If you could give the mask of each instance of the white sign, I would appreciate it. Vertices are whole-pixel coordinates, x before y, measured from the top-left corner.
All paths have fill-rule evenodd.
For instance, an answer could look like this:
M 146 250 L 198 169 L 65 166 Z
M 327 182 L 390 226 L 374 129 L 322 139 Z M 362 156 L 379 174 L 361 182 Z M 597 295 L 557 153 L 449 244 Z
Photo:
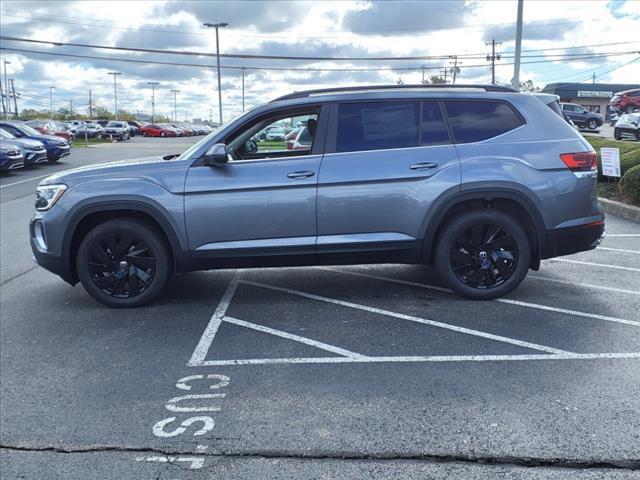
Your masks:
M 620 156 L 618 148 L 601 148 L 601 159 L 602 171 L 604 176 L 615 177 L 621 177 L 620 162 Z
M 613 92 L 609 91 L 583 91 L 579 90 L 578 92 L 577 90 L 577 97 L 599 97 L 610 98 L 613 96 Z

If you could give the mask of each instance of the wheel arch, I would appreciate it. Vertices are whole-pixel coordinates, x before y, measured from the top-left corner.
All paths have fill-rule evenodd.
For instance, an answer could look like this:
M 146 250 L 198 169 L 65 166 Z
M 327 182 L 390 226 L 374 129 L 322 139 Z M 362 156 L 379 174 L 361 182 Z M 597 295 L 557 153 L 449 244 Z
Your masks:
M 107 200 L 80 207 L 72 213 L 62 244 L 62 261 L 68 272 L 68 281 L 73 284 L 79 282 L 75 264 L 76 253 L 82 239 L 93 227 L 110 219 L 123 218 L 132 218 L 148 222 L 160 231 L 164 236 L 171 250 L 173 267 L 179 272 L 190 270 L 190 259 L 178 236 L 174 225 L 162 208 L 145 202 L 133 200 Z
M 456 193 L 445 198 L 438 202 L 432 207 L 424 233 L 421 256 L 423 263 L 432 264 L 436 241 L 442 229 L 446 224 L 451 215 L 471 209 L 477 209 L 494 208 L 522 219 L 531 243 L 531 258 L 530 267 L 537 271 L 540 264 L 541 252 L 545 251 L 547 243 L 546 228 L 542 217 L 534 203 L 524 194 L 516 190 L 503 188 L 480 188 Z

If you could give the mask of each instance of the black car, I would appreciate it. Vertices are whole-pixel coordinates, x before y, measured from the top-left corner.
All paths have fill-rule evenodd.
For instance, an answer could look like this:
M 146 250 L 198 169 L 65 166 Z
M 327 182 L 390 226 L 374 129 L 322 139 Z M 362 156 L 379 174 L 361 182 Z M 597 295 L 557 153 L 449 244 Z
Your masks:
M 583 129 L 596 130 L 601 126 L 604 120 L 603 116 L 598 113 L 589 111 L 580 105 L 571 103 L 561 103 L 563 111 L 573 122 L 574 124 Z
M 638 140 L 640 141 L 640 113 L 633 113 L 622 115 L 617 122 L 614 129 L 614 139 L 620 140 L 624 138 Z
M 66 156 L 71 153 L 71 148 L 69 143 L 61 137 L 50 135 L 43 135 L 36 130 L 22 122 L 14 121 L 0 121 L 0 127 L 19 139 L 28 139 L 40 141 L 44 146 L 47 152 L 47 159 L 49 163 L 53 163 Z

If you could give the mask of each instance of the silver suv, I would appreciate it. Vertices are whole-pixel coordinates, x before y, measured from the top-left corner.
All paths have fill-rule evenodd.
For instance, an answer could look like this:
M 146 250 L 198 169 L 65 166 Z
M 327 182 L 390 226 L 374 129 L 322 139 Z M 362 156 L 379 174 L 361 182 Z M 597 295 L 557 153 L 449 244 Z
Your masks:
M 591 147 L 564 119 L 536 97 L 495 86 L 432 87 L 398 86 L 325 89 L 292 93 L 244 113 L 177 156 L 153 157 L 84 167 L 47 177 L 37 188 L 36 213 L 30 224 L 31 244 L 37 262 L 72 284 L 80 281 L 91 296 L 113 307 L 137 307 L 159 296 L 173 273 L 215 268 L 377 263 L 434 264 L 444 283 L 467 298 L 486 299 L 504 295 L 518 286 L 530 269 L 539 269 L 540 260 L 594 248 L 604 236 L 604 216 L 596 196 L 596 155 Z M 260 140 L 258 133 L 274 126 L 291 133 L 298 125 L 305 125 L 312 141 L 289 150 L 287 141 Z

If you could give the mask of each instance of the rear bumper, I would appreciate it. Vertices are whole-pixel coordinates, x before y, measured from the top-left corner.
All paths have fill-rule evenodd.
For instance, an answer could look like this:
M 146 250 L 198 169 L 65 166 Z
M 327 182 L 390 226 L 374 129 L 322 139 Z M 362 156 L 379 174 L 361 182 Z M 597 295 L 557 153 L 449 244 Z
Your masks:
M 601 243 L 605 236 L 605 228 L 604 221 L 574 227 L 555 229 L 547 231 L 547 245 L 545 251 L 542 252 L 542 258 L 545 259 L 572 254 L 593 249 Z

